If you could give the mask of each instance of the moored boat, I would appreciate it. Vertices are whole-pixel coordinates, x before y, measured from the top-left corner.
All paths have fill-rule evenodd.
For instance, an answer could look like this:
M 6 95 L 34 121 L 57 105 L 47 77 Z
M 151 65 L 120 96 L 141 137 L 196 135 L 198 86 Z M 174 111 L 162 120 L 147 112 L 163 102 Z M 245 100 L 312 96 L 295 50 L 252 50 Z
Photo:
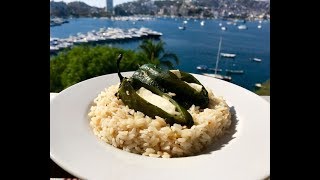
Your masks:
M 223 80 L 230 82 L 232 79 L 230 76 L 225 76 L 218 74 L 203 73 L 201 74 L 206 76 L 215 78 Z
M 253 58 L 252 60 L 256 62 L 261 62 L 263 60 L 258 58 Z
M 262 84 L 260 83 L 256 83 L 255 86 L 257 88 L 261 88 L 262 86 Z
M 227 58 L 235 58 L 236 56 L 236 54 L 226 53 L 220 53 L 220 56 Z
M 229 74 L 243 74 L 244 72 L 244 70 L 234 70 L 226 69 L 225 71 Z
M 245 25 L 239 25 L 238 28 L 240 30 L 244 30 L 249 28 Z
M 200 65 L 196 67 L 197 70 L 201 70 L 205 71 L 209 68 L 205 65 Z

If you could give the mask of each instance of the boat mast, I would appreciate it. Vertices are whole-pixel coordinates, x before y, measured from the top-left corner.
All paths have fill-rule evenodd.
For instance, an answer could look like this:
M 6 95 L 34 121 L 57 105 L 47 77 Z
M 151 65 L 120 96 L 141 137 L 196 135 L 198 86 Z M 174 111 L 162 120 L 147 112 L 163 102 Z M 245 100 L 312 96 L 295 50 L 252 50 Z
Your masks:
M 220 52 L 221 44 L 222 38 L 220 37 L 219 45 L 217 57 L 215 69 L 215 74 L 217 74 L 218 62 L 219 62 Z

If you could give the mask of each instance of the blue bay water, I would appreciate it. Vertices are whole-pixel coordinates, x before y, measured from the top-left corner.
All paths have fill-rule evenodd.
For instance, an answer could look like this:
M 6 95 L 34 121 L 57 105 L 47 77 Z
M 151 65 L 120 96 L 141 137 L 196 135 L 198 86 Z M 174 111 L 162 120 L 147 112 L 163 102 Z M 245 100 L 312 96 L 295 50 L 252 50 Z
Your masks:
M 261 30 L 257 28 L 259 22 L 246 22 L 248 30 L 239 30 L 235 25 L 227 25 L 226 21 L 214 20 L 205 20 L 205 25 L 200 27 L 200 21 L 189 20 L 187 24 L 187 29 L 183 31 L 178 29 L 184 19 L 167 19 L 161 18 L 148 21 L 138 21 L 134 24 L 130 21 L 114 21 L 103 19 L 81 18 L 77 19 L 70 19 L 68 23 L 60 26 L 50 27 L 50 37 L 66 38 L 79 32 L 84 33 L 104 27 L 114 27 L 126 29 L 136 27 L 134 28 L 146 27 L 163 33 L 162 40 L 166 43 L 165 48 L 167 51 L 175 53 L 179 57 L 180 63 L 176 68 L 193 73 L 200 74 L 201 72 L 197 71 L 196 67 L 201 64 L 211 67 L 215 67 L 220 35 L 222 38 L 221 52 L 231 53 L 235 53 L 236 57 L 234 60 L 221 58 L 219 62 L 219 68 L 224 69 L 241 69 L 245 71 L 243 75 L 236 74 L 232 75 L 232 83 L 236 84 L 252 91 L 255 83 L 262 83 L 270 78 L 270 22 L 263 22 Z M 110 46 L 128 49 L 138 50 L 138 46 L 141 41 L 130 41 L 132 42 L 116 43 L 110 44 Z M 251 60 L 254 57 L 262 59 L 262 62 L 258 63 Z M 219 23 L 228 28 L 227 31 L 221 31 Z

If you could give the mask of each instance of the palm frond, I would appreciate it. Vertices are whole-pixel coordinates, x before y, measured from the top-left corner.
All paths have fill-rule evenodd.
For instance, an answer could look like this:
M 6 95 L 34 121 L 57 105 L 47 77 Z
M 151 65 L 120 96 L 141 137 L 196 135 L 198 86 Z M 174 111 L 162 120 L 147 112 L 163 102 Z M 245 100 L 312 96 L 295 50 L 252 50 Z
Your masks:
M 150 62 L 156 64 L 164 64 L 164 66 L 173 67 L 173 63 L 169 61 L 174 61 L 177 66 L 179 64 L 179 60 L 177 56 L 173 53 L 167 53 L 164 48 L 165 42 L 164 42 L 161 40 L 157 42 L 153 41 L 154 40 L 146 39 L 148 40 L 143 40 L 139 47 L 142 51 L 147 57 Z M 166 63 L 161 63 L 163 61 Z M 168 61 L 170 62 L 165 62 Z
M 175 61 L 176 65 L 179 65 L 179 59 L 176 54 L 172 53 L 164 53 L 162 57 L 159 59 L 160 61 L 171 60 Z
M 160 57 L 161 54 L 164 53 L 164 44 L 166 44 L 162 41 L 161 41 L 156 44 L 154 44 L 154 49 L 155 47 L 154 53 L 155 51 L 155 57 Z
M 150 60 L 152 61 L 154 57 L 153 58 L 154 54 L 154 47 L 152 41 L 148 40 L 143 40 L 143 41 L 139 46 L 140 49 L 146 54 L 149 59 Z
M 170 61 L 160 61 L 160 66 L 164 66 L 164 67 L 169 69 L 173 69 L 173 63 Z

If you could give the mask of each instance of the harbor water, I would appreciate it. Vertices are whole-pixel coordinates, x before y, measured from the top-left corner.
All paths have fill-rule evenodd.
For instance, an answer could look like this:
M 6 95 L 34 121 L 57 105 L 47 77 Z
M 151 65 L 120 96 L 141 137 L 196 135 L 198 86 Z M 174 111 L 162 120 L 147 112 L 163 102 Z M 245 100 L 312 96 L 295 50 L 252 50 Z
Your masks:
M 229 74 L 232 78 L 231 82 L 250 90 L 254 90 L 255 83 L 262 83 L 270 78 L 270 22 L 263 21 L 258 29 L 259 21 L 246 22 L 247 29 L 243 30 L 239 29 L 238 25 L 227 24 L 227 21 L 217 20 L 205 20 L 203 27 L 200 24 L 201 20 L 188 19 L 186 25 L 186 29 L 182 30 L 178 28 L 186 19 L 157 18 L 152 20 L 136 21 L 112 21 L 108 19 L 90 18 L 78 18 L 76 19 L 68 19 L 69 23 L 64 24 L 60 26 L 56 26 L 50 27 L 50 37 L 57 38 L 66 38 L 71 35 L 75 35 L 79 32 L 84 33 L 104 27 L 120 28 L 124 29 L 145 27 L 162 33 L 161 39 L 166 43 L 165 47 L 166 51 L 174 53 L 179 57 L 180 63 L 176 68 L 193 73 L 199 74 L 203 73 L 195 68 L 199 65 L 205 65 L 211 68 L 215 67 L 217 57 L 219 40 L 222 36 L 221 53 L 229 53 L 236 54 L 235 59 L 227 58 L 220 58 L 219 64 L 218 68 L 223 70 L 223 74 L 226 69 L 243 70 L 244 74 Z M 137 50 L 141 40 L 137 41 L 127 41 L 119 43 L 115 43 L 109 44 L 109 46 Z M 219 23 L 228 29 L 223 32 Z M 261 62 L 252 61 L 253 58 L 261 59 Z

